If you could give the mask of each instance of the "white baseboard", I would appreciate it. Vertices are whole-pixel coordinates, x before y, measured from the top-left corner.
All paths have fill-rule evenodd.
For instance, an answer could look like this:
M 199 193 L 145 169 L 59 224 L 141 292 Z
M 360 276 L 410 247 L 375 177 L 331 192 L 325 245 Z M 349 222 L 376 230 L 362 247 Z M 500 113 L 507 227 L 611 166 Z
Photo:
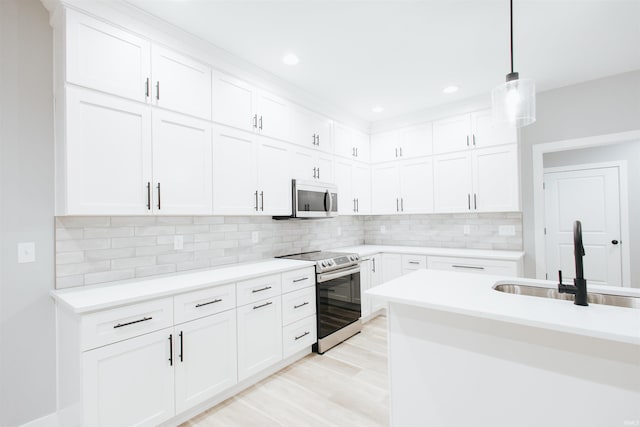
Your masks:
M 40 418 L 30 421 L 19 427 L 58 427 L 58 420 L 57 413 L 53 413 L 49 414 Z

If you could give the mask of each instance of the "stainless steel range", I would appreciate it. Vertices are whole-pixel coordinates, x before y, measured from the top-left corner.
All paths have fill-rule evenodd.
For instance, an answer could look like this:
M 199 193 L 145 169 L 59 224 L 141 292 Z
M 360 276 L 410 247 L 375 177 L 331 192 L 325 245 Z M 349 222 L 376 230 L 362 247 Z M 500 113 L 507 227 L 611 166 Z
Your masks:
M 317 342 L 313 350 L 321 354 L 329 349 L 361 331 L 360 259 L 358 254 L 338 253 L 316 251 L 285 256 L 281 258 L 315 261 L 316 279 Z

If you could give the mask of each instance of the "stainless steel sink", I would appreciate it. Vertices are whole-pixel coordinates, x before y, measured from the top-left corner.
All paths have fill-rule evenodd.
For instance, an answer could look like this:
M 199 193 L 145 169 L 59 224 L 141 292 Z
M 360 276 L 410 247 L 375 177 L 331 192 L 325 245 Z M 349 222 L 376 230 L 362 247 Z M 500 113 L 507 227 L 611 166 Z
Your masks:
M 557 289 L 519 284 L 497 284 L 494 289 L 501 292 L 538 297 L 574 301 L 574 295 L 565 293 L 559 293 Z M 620 307 L 640 309 L 640 297 L 628 296 L 624 296 L 604 293 L 588 292 L 587 297 L 588 304 L 600 304 Z

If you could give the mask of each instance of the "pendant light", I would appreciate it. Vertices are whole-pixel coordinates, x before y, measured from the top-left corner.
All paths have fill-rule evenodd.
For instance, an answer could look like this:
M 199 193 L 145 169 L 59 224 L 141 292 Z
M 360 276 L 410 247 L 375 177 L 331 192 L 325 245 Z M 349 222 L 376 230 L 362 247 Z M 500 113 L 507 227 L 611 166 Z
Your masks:
M 496 87 L 492 91 L 492 112 L 494 123 L 507 123 L 516 127 L 523 127 L 536 122 L 535 93 L 535 84 L 533 80 L 519 78 L 519 73 L 514 72 L 513 49 L 513 0 L 510 0 L 510 34 L 511 72 L 506 75 L 506 82 Z

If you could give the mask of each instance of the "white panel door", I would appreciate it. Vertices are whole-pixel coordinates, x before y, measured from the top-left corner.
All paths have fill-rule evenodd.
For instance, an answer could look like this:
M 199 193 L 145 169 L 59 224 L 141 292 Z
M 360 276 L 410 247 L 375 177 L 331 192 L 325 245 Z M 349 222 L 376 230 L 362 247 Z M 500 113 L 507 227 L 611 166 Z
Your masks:
M 314 158 L 315 164 L 317 168 L 317 177 L 318 181 L 331 183 L 334 182 L 334 173 L 333 169 L 334 161 L 334 155 L 321 152 L 316 152 Z
M 377 254 L 371 257 L 372 266 L 371 273 L 370 289 L 380 285 L 383 281 L 383 261 L 382 259 L 383 255 Z M 371 298 L 371 312 L 374 312 L 382 308 L 386 308 L 386 304 L 383 300 L 375 298 Z M 392 274 L 395 274 L 395 267 L 391 267 L 393 271 L 392 270 Z
M 229 310 L 224 312 L 180 325 L 175 327 L 175 335 L 177 343 L 174 347 L 176 412 L 182 412 L 212 397 L 237 383 L 236 324 L 236 310 Z
M 399 254 L 393 254 L 384 253 L 382 256 L 382 284 L 399 277 L 402 276 L 402 256 Z
M 400 212 L 400 199 L 399 176 L 398 167 L 394 164 L 381 165 L 373 166 L 372 171 L 372 214 L 391 214 Z
M 211 119 L 211 70 L 207 65 L 170 50 L 154 45 L 152 49 L 152 68 L 154 85 L 152 92 L 152 98 L 154 105 L 209 120 Z
M 257 127 L 257 115 L 255 112 L 255 101 L 254 88 L 246 82 L 218 72 L 213 72 L 213 78 L 212 113 L 214 121 L 223 124 L 240 129 L 248 131 L 254 131 Z
M 338 122 L 334 122 L 333 138 L 334 146 L 334 154 L 349 158 L 355 158 L 355 138 L 354 131 L 350 128 Z
M 257 103 L 258 109 L 258 130 L 262 135 L 289 141 L 289 128 L 290 124 L 289 107 L 289 103 L 285 100 L 267 92 L 261 91 L 258 94 L 258 99 Z
M 283 355 L 282 340 L 282 325 L 281 296 L 262 301 L 237 308 L 238 365 L 238 379 L 241 381 L 265 369 L 282 360 Z
M 352 215 L 356 213 L 356 200 L 352 186 L 352 164 L 348 160 L 342 159 L 338 159 L 335 163 L 335 183 L 338 188 L 338 213 L 341 215 Z
M 315 152 L 309 149 L 305 149 L 297 146 L 292 152 L 291 159 L 292 157 L 292 176 L 294 179 L 305 180 L 317 180 L 317 169 Z
M 471 123 L 470 115 L 467 114 L 436 121 L 433 122 L 433 153 L 437 154 L 465 150 L 469 147 L 471 143 L 470 139 Z
M 171 355 L 170 347 L 178 342 L 170 329 L 165 329 L 82 353 L 83 373 L 84 426 L 155 426 L 174 416 L 174 366 L 176 359 Z
M 66 9 L 66 77 L 69 82 L 143 102 L 147 100 L 147 81 L 150 76 L 151 56 L 150 43 L 129 33 L 69 9 Z
M 433 157 L 434 201 L 434 212 L 439 213 L 466 212 L 471 211 L 472 205 L 471 195 L 472 185 L 471 162 L 471 154 L 468 152 L 461 152 L 452 154 L 436 156 Z
M 401 158 L 410 158 L 423 156 L 432 154 L 433 150 L 433 127 L 432 123 L 427 123 L 407 128 L 401 131 L 401 141 L 399 153 L 398 153 Z
M 285 145 L 276 141 L 261 138 L 258 148 L 257 153 L 258 176 L 257 187 L 259 191 L 259 213 L 267 215 L 291 215 L 291 193 L 292 189 L 291 185 L 291 169 L 289 161 L 290 155 Z
M 298 105 L 292 104 L 290 110 L 290 123 L 291 127 L 289 139 L 295 144 L 303 147 L 312 148 L 317 148 L 317 135 L 315 130 L 313 127 L 313 117 L 314 113 Z
M 472 209 L 485 212 L 516 211 L 520 208 L 518 197 L 519 192 L 518 153 L 516 143 L 502 146 L 473 150 L 472 155 L 473 185 L 474 189 L 472 199 Z
M 493 123 L 491 110 L 476 112 L 471 115 L 473 133 L 472 134 L 472 147 L 484 147 L 512 143 L 517 143 L 517 131 L 515 127 L 504 125 L 497 125 Z
M 562 269 L 564 281 L 570 283 L 575 276 L 573 241 L 573 225 L 576 220 L 581 220 L 585 252 L 584 261 L 584 275 L 589 283 L 617 286 L 622 286 L 622 270 L 621 245 L 627 243 L 622 240 L 620 224 L 620 207 L 619 172 L 617 167 L 609 167 L 559 172 L 544 173 L 545 187 L 546 262 L 548 278 L 552 280 L 557 276 L 557 271 Z
M 397 131 L 389 131 L 387 132 L 382 132 L 371 135 L 371 162 L 374 163 L 395 160 L 399 157 L 399 148 L 401 144 L 401 133 Z
M 257 175 L 255 157 L 256 135 L 222 126 L 214 126 L 213 131 L 213 210 L 215 215 L 243 215 L 254 214 L 259 210 L 258 200 Z
M 365 318 L 371 314 L 371 297 L 366 294 L 366 291 L 371 288 L 372 265 L 373 265 L 372 261 L 370 258 L 361 260 L 360 277 L 360 284 L 361 306 L 361 318 Z
M 356 213 L 361 214 L 371 214 L 371 172 L 370 167 L 359 164 L 354 164 L 352 170 L 352 191 L 353 195 L 356 199 Z
M 311 117 L 312 128 L 316 134 L 316 147 L 319 149 L 328 153 L 333 153 L 332 120 L 327 117 L 317 114 L 313 113 Z
M 93 214 L 108 215 L 131 214 L 139 215 L 150 212 L 150 202 L 148 198 L 147 185 L 151 186 L 151 109 L 143 104 L 73 87 L 66 87 L 67 118 L 66 139 L 67 204 L 65 213 L 74 215 Z
M 433 213 L 433 169 L 431 157 L 426 159 L 413 160 L 400 163 L 399 167 L 400 175 L 400 183 L 402 203 L 401 204 L 401 211 L 405 213 Z
M 183 215 L 203 215 L 212 213 L 212 147 L 211 124 L 207 122 L 173 113 L 156 109 L 153 113 L 153 140 L 154 212 L 160 214 Z
M 370 140 L 369 135 L 359 131 L 354 130 L 354 136 L 355 156 L 357 160 L 368 163 L 370 160 Z

